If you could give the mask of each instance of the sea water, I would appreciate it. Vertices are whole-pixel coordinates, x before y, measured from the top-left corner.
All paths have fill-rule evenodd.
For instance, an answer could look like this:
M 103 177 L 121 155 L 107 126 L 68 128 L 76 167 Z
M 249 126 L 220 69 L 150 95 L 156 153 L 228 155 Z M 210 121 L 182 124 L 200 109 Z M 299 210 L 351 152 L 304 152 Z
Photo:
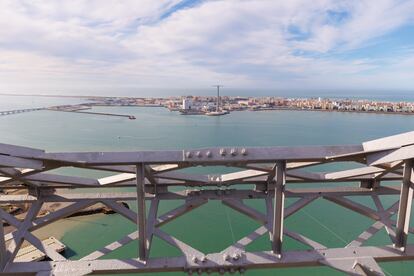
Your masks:
M 95 107 L 95 111 L 134 115 L 136 120 L 115 117 L 48 111 L 38 111 L 14 115 L 0 116 L 0 142 L 41 148 L 50 151 L 120 151 L 178 149 L 217 146 L 281 146 L 359 144 L 367 140 L 413 130 L 414 126 L 414 116 L 300 111 L 233 112 L 228 115 L 219 117 L 197 116 L 184 116 L 163 108 L 141 107 Z M 207 204 L 162 227 L 162 230 L 171 234 L 205 253 L 218 252 L 259 227 L 257 223 L 216 201 L 212 201 Z M 285 228 L 300 233 L 329 247 L 343 247 L 355 238 L 373 223 L 370 219 L 326 201 L 318 199 L 285 221 Z M 61 241 L 69 247 L 65 255 L 71 259 L 78 259 L 136 230 L 134 225 L 119 215 L 96 215 L 89 220 L 70 218 L 74 224 L 73 228 L 65 233 Z M 289 268 L 277 270 L 278 275 L 326 275 L 341 274 L 331 269 L 323 267 L 313 268 Z M 380 263 L 387 275 L 411 275 L 414 267 L 411 262 Z M 176 249 L 154 237 L 151 257 L 176 256 L 180 254 Z M 137 242 L 131 243 L 103 258 L 131 258 L 137 256 Z M 265 235 L 247 247 L 247 251 L 270 250 L 269 235 Z M 365 244 L 378 245 L 391 244 L 384 229 Z M 285 250 L 302 250 L 307 248 L 285 236 L 283 245 Z M 274 275 L 276 270 L 248 270 L 246 275 Z M 160 204 L 159 214 L 179 205 L 177 201 Z M 398 197 L 391 196 L 382 198 L 386 208 L 390 206 Z M 39 104 L 62 104 L 68 100 L 47 99 Z M 264 205 L 258 200 L 252 200 L 248 204 L 264 211 Z M 353 198 L 368 206 L 375 208 L 372 201 Z M 78 175 L 93 176 L 89 173 L 80 171 Z M 74 174 L 72 170 L 61 170 L 66 174 Z M 287 206 L 294 201 L 287 198 Z M 183 273 L 170 273 L 177 276 Z M 10 104 L 9 100 L 8 108 L 16 105 Z M 136 209 L 132 201 L 131 208 Z M 31 106 L 27 103 L 20 106 Z

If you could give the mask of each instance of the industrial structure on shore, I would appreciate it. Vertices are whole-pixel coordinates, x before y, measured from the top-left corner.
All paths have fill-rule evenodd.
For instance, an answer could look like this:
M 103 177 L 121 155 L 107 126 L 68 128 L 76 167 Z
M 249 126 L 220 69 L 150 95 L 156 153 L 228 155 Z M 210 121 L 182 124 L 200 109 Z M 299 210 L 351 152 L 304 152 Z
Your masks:
M 229 114 L 228 110 L 223 110 L 220 104 L 221 100 L 220 99 L 220 87 L 222 87 L 222 85 L 214 85 L 217 89 L 217 97 L 216 99 L 215 106 L 210 103 L 201 103 L 195 104 L 195 102 L 193 102 L 192 98 L 188 97 L 183 99 L 182 108 L 174 109 L 177 110 L 182 114 L 185 115 L 199 115 L 216 116 L 220 116 L 224 115 Z
M 127 273 L 177 271 L 189 273 L 210 273 L 243 272 L 249 269 L 307 266 L 327 266 L 352 275 L 385 275 L 377 262 L 409 260 L 414 259 L 414 244 L 409 244 L 409 237 L 414 231 L 410 226 L 410 219 L 414 186 L 414 131 L 353 145 L 290 147 L 227 147 L 162 151 L 114 152 L 47 152 L 43 150 L 0 143 L 0 186 L 3 191 L 10 189 L 21 189 L 27 193 L 16 195 L 0 194 L 0 203 L 24 203 L 30 206 L 26 216 L 23 220 L 16 219 L 12 214 L 0 209 L 0 221 L 5 221 L 15 227 L 15 231 L 4 235 L 2 222 L 0 226 L 0 272 L 7 274 L 78 275 L 106 273 Z M 78 260 L 69 260 L 42 242 L 32 232 L 98 202 L 102 203 L 136 225 L 136 230 L 124 237 L 92 252 Z M 165 231 L 160 227 L 189 212 L 204 205 L 209 201 L 218 201 L 260 224 L 257 229 L 219 251 L 207 253 L 201 248 L 196 248 Z M 325 200 L 370 219 L 372 224 L 358 235 L 344 247 L 329 247 L 322 241 L 316 241 L 300 231 L 286 229 L 284 221 L 316 200 Z M 46 171 L 69 167 L 95 170 L 110 171 L 113 175 L 99 179 L 53 174 Z M 25 239 L 51 260 L 35 262 L 16 262 L 16 255 Z M 180 250 L 181 255 L 173 257 L 157 252 L 156 257 L 151 257 L 152 241 L 155 236 Z M 100 258 L 130 243 L 137 240 L 137 257 L 126 259 Z M 198 166 L 212 169 L 217 166 L 233 167 L 234 172 L 221 174 L 188 174 L 187 169 Z M 249 251 L 246 247 L 258 238 L 269 235 L 269 250 Z M 37 216 L 43 205 L 51 202 L 71 202 L 64 207 L 41 217 Z M 390 240 L 380 245 L 367 245 L 368 241 L 384 228 Z M 159 214 L 158 207 L 163 201 L 182 200 L 182 205 Z M 291 250 L 284 245 L 284 237 L 289 237 L 304 245 L 307 249 Z M 325 171 L 328 163 L 338 168 L 345 164 L 358 164 L 357 168 L 334 171 Z M 248 205 L 250 200 L 262 201 L 265 207 L 263 212 Z M 400 198 L 389 206 L 385 205 L 384 196 L 395 195 Z M 123 201 L 133 201 L 137 206 L 137 212 L 124 206 Z M 368 206 L 360 203 L 356 198 L 372 199 L 374 205 Z M 285 198 L 296 199 L 291 205 L 285 207 Z M 200 233 L 200 239 L 214 239 L 206 233 Z M 324 183 L 317 187 L 313 183 Z M 347 225 L 354 230 L 355 225 Z
M 233 111 L 269 111 L 273 110 L 310 111 L 333 112 L 365 113 L 382 114 L 414 115 L 414 102 L 404 101 L 396 102 L 361 99 L 334 99 L 317 97 L 311 98 L 291 98 L 271 96 L 272 97 L 258 97 L 220 96 L 218 87 L 218 97 L 206 96 L 195 96 L 151 97 L 146 98 L 142 97 L 125 97 L 103 96 L 69 96 L 72 98 L 82 98 L 86 103 L 73 105 L 67 105 L 44 108 L 36 108 L 20 110 L 12 110 L 0 111 L 0 116 L 5 115 L 18 114 L 25 112 L 50 109 L 61 111 L 68 111 L 89 114 L 126 117 L 130 119 L 136 119 L 131 115 L 105 113 L 101 114 L 93 111 L 89 112 L 78 111 L 78 108 L 101 106 L 125 106 L 148 107 L 163 107 L 167 108 L 171 111 L 178 111 L 182 114 L 189 115 L 223 115 Z M 54 97 L 70 97 L 57 95 Z

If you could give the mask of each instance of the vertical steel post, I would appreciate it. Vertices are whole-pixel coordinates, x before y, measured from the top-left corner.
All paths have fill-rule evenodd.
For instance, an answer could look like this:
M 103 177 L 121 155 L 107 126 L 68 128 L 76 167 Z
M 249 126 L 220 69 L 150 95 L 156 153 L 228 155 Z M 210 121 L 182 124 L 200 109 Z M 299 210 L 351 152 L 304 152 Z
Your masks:
M 143 164 L 138 164 L 136 167 L 137 192 L 137 210 L 138 208 L 137 215 L 138 230 L 139 238 L 139 246 L 138 255 L 140 260 L 145 260 L 147 256 L 146 247 L 146 217 L 145 194 L 145 170 Z
M 3 220 L 3 216 L 1 211 L 0 213 L 0 272 L 2 272 L 4 268 L 6 255 L 6 249 L 4 231 Z
M 277 162 L 276 171 L 275 178 L 276 176 L 275 196 L 274 195 L 275 200 L 273 222 L 272 249 L 273 253 L 278 255 L 279 259 L 281 255 L 283 236 L 284 211 L 284 200 L 285 194 L 284 194 L 286 178 L 285 172 L 286 170 L 286 161 Z
M 413 160 L 406 160 L 404 166 L 403 179 L 401 189 L 398 215 L 396 229 L 396 237 L 395 246 L 405 251 L 405 245 L 406 247 L 409 226 L 411 211 L 413 195 L 413 189 L 411 180 L 413 167 Z

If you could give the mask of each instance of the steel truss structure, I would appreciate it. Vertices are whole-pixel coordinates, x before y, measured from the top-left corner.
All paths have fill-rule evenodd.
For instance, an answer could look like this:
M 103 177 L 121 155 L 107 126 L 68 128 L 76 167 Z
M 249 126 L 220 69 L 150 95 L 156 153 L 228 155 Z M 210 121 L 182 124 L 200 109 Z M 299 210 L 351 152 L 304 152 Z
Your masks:
M 414 230 L 409 226 L 413 194 L 414 131 L 366 142 L 361 145 L 251 148 L 233 147 L 167 151 L 47 153 L 43 150 L 0 144 L 0 188 L 4 191 L 11 189 L 26 189 L 28 194 L 18 195 L 4 193 L 0 195 L 0 203 L 18 204 L 25 203 L 31 205 L 23 221 L 0 209 L 0 219 L 15 227 L 15 231 L 4 235 L 3 223 L 0 223 L 0 269 L 3 273 L 24 274 L 83 275 L 93 273 L 114 273 L 180 271 L 189 273 L 220 272 L 243 272 L 247 269 L 326 265 L 352 275 L 384 275 L 377 261 L 405 260 L 414 258 L 414 245 L 407 244 L 407 236 Z M 95 251 L 79 260 L 68 260 L 43 244 L 32 232 L 97 202 L 101 202 L 135 224 L 137 230 L 123 238 Z M 260 223 L 261 227 L 220 252 L 206 254 L 160 229 L 161 226 L 205 204 L 210 200 L 217 200 Z M 284 219 L 294 214 L 315 200 L 327 200 L 371 219 L 373 224 L 343 248 L 330 248 L 299 233 L 284 228 Z M 113 176 L 97 179 L 62 175 L 46 172 L 63 167 L 73 167 L 114 172 Z M 38 262 L 14 262 L 15 257 L 24 240 L 30 243 L 47 255 L 51 260 Z M 152 239 L 156 236 L 182 251 L 182 256 L 150 258 Z M 138 239 L 137 258 L 125 259 L 98 259 L 103 256 L 133 241 Z M 187 173 L 181 170 L 197 166 L 223 166 L 238 168 L 236 172 L 212 175 Z M 327 163 L 342 163 L 349 162 L 360 164 L 357 168 L 331 172 L 317 172 L 307 169 Z M 263 235 L 268 235 L 272 251 L 246 252 L 246 246 Z M 365 242 L 384 227 L 390 237 L 390 243 L 382 246 L 364 246 Z M 183 199 L 184 204 L 163 214 L 157 214 L 160 201 Z M 283 236 L 292 238 L 312 249 L 291 251 L 283 247 Z M 65 202 L 66 206 L 44 216 L 37 216 L 43 205 L 49 202 Z M 370 208 L 351 199 L 346 196 L 360 196 L 372 198 L 377 209 Z M 251 199 L 262 199 L 265 203 L 267 212 L 263 213 L 245 203 Z M 382 195 L 399 195 L 399 200 L 386 209 L 381 199 Z M 134 201 L 137 205 L 137 213 L 125 207 L 120 201 Z M 109 189 L 116 187 L 134 187 L 134 191 L 119 192 Z M 318 188 L 305 187 L 307 183 L 326 183 Z M 296 198 L 294 203 L 285 208 L 285 198 Z M 339 186 L 330 184 L 347 182 L 356 184 Z M 397 220 L 391 217 L 397 213 Z M 93 192 L 83 192 L 92 188 Z M 65 192 L 69 187 L 72 192 Z M 147 213 L 146 204 L 150 205 Z

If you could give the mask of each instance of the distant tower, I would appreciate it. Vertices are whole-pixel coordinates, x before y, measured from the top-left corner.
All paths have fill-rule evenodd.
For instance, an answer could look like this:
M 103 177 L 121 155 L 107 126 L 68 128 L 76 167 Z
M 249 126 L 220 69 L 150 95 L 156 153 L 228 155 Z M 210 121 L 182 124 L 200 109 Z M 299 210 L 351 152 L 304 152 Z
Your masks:
M 188 98 L 184 98 L 186 99 L 183 99 L 182 105 L 182 109 L 187 110 L 193 109 L 192 108 L 192 100 Z
M 213 87 L 217 87 L 217 98 L 216 111 L 219 112 L 220 110 L 220 95 L 219 93 L 220 87 L 223 87 L 223 85 L 213 85 Z

